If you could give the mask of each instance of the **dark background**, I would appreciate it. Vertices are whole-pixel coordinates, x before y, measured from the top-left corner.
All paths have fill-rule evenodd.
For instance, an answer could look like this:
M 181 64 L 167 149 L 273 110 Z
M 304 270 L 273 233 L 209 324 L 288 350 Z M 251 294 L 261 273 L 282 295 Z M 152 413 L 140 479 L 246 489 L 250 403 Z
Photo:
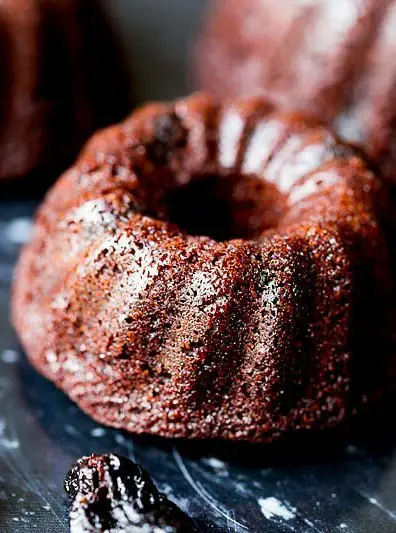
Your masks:
M 133 89 L 134 95 L 139 103 L 149 100 L 162 99 L 171 99 L 186 94 L 194 88 L 191 62 L 193 49 L 192 45 L 197 28 L 202 18 L 209 0 L 100 0 L 119 36 L 133 82 Z

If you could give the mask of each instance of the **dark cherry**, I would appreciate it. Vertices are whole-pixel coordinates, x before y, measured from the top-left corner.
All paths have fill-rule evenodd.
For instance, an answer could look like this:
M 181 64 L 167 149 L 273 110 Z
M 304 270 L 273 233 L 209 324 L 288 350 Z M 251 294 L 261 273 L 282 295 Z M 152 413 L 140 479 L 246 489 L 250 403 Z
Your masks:
M 69 512 L 71 533 L 89 533 L 93 532 L 124 533 L 188 533 L 198 531 L 191 519 L 186 515 L 162 493 L 160 493 L 146 471 L 127 458 L 112 454 L 97 455 L 93 454 L 88 457 L 83 457 L 76 462 L 67 474 L 65 481 L 65 490 L 72 499 Z

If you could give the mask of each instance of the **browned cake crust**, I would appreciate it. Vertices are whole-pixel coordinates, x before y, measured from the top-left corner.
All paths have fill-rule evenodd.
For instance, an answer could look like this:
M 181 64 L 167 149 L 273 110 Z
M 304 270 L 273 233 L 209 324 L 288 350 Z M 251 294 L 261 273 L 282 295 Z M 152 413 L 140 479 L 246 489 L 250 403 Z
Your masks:
M 394 97 L 396 86 L 396 0 L 314 0 L 310 1 L 290 0 L 214 0 L 214 7 L 206 25 L 198 50 L 198 77 L 201 87 L 223 97 L 263 95 L 285 110 L 298 110 L 315 114 L 333 126 L 340 135 L 350 141 L 361 143 L 369 155 L 377 161 L 387 179 L 396 186 L 396 106 Z
M 124 80 L 110 34 L 104 22 L 97 0 L 0 0 L 0 186 L 3 181 L 0 195 L 11 187 L 12 178 L 28 177 L 37 182 L 32 187 L 39 186 L 41 181 L 53 180 L 72 163 L 85 140 L 95 129 L 121 119 L 128 108 L 128 87 Z
M 380 183 L 357 154 L 325 128 L 296 114 L 277 114 L 262 100 L 250 100 L 221 105 L 203 94 L 171 104 L 149 104 L 122 123 L 95 135 L 75 165 L 54 186 L 37 214 L 33 240 L 23 251 L 16 274 L 13 302 L 13 321 L 32 363 L 97 421 L 132 431 L 172 437 L 217 438 L 266 442 L 288 433 L 337 426 L 380 397 L 394 382 L 394 340 L 391 333 L 395 298 L 386 236 L 387 200 Z

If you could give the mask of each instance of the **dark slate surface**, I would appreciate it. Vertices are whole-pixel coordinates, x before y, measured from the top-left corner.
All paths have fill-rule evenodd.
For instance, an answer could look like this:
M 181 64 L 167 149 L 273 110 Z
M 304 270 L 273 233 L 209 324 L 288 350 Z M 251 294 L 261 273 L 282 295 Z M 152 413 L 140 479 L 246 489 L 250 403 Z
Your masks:
M 297 533 L 353 532 L 388 533 L 396 531 L 396 440 L 393 431 L 381 436 L 375 445 L 366 443 L 364 426 L 358 441 L 342 441 L 334 437 L 306 443 L 284 445 L 283 449 L 213 443 L 197 444 L 133 437 L 121 432 L 99 426 L 87 417 L 59 391 L 31 368 L 19 347 L 8 320 L 8 302 L 12 269 L 20 244 L 29 234 L 29 219 L 33 206 L 29 204 L 0 204 L 0 532 L 27 533 L 37 530 L 51 533 L 67 531 L 67 501 L 62 489 L 64 476 L 70 464 L 81 455 L 104 451 L 113 451 L 133 458 L 149 470 L 159 487 L 195 519 L 203 531 L 256 532 L 272 533 L 293 531 Z M 366 428 L 366 437 L 373 432 Z

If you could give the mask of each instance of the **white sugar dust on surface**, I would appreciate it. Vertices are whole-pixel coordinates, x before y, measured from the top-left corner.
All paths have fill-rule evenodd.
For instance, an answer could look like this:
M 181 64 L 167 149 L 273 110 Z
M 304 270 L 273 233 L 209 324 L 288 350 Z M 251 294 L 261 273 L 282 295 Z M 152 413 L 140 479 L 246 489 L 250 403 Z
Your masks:
M 19 358 L 19 354 L 16 350 L 7 349 L 2 352 L 0 358 L 3 363 L 12 364 L 18 362 Z
M 223 469 L 227 467 L 227 465 L 222 461 L 214 457 L 209 457 L 204 459 L 204 462 L 212 467 L 212 468 L 217 469 Z
M 12 243 L 20 245 L 23 244 L 29 240 L 32 234 L 32 220 L 27 217 L 21 217 L 12 220 L 4 225 L 2 233 L 3 233 L 5 239 Z
M 269 497 L 265 498 L 259 498 L 258 503 L 264 516 L 269 520 L 275 518 L 279 518 L 286 521 L 294 519 L 296 517 L 295 513 L 295 509 L 287 506 L 275 497 Z
M 19 440 L 14 436 L 12 435 L 8 435 L 7 428 L 8 430 L 7 425 L 5 420 L 0 418 L 0 449 L 2 448 L 5 450 L 15 450 L 19 448 L 20 446 Z
M 93 428 L 90 432 L 91 436 L 97 438 L 103 437 L 106 433 L 105 429 L 101 427 L 95 427 L 97 428 Z

